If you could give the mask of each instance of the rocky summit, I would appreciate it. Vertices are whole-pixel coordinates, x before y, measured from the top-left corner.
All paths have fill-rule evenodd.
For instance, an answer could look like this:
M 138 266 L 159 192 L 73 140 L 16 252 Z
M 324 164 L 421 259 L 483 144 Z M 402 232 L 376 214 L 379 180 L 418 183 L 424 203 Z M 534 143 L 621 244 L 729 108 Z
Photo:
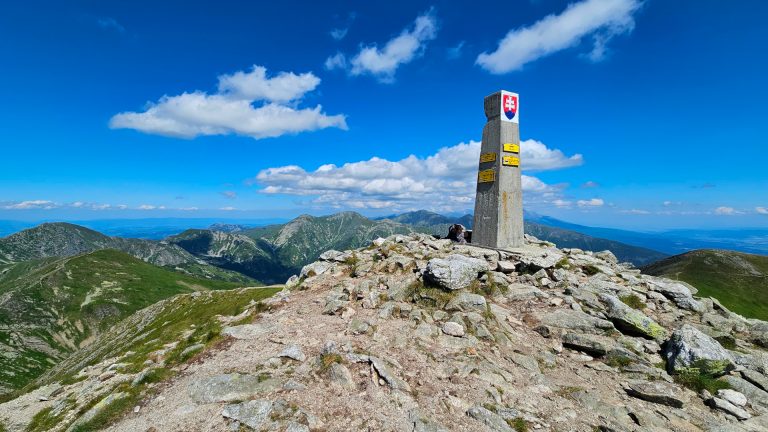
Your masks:
M 768 353 L 759 344 L 768 338 L 768 323 L 735 315 L 714 299 L 697 297 L 695 288 L 680 282 L 646 275 L 607 252 L 592 253 L 576 249 L 560 249 L 529 236 L 523 249 L 504 251 L 461 245 L 422 234 L 408 234 L 376 239 L 369 247 L 346 251 L 328 251 L 289 280 L 281 292 L 262 303 L 249 302 L 246 308 L 224 308 L 204 322 L 189 321 L 211 311 L 211 306 L 201 307 L 221 293 L 165 301 L 176 311 L 158 320 L 158 329 L 176 329 L 179 341 L 157 341 L 167 330 L 148 336 L 117 325 L 133 342 L 129 351 L 113 350 L 109 356 L 76 355 L 78 359 L 59 366 L 18 397 L 0 405 L 0 422 L 7 430 L 214 431 L 251 430 L 304 431 L 768 431 Z M 146 308 L 125 322 L 149 327 Z M 200 330 L 214 321 L 222 328 Z M 124 340 L 108 333 L 103 340 Z

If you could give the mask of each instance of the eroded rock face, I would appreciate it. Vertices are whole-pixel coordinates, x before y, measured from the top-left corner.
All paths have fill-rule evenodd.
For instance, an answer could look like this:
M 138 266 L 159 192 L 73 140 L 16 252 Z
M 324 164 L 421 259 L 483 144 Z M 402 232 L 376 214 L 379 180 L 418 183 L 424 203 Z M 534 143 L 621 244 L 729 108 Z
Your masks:
M 425 280 L 429 281 L 446 290 L 458 290 L 466 288 L 474 281 L 478 278 L 478 273 L 488 270 L 488 263 L 484 260 L 456 254 L 452 254 L 444 258 L 434 258 L 428 262 L 424 274 Z
M 721 375 L 733 369 L 734 365 L 732 357 L 716 340 L 690 325 L 686 324 L 674 332 L 667 343 L 666 352 L 668 368 L 677 371 L 687 368 L 695 367 L 712 374 Z

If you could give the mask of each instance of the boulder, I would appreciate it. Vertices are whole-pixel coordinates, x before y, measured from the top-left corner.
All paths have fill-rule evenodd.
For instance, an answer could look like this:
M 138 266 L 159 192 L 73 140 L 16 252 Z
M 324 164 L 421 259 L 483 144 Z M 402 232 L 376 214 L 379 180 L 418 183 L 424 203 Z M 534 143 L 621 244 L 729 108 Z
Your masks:
M 737 406 L 742 407 L 747 404 L 747 399 L 745 395 L 737 391 L 730 389 L 722 389 L 717 391 L 717 396 Z
M 678 371 L 685 368 L 696 367 L 705 372 L 721 376 L 734 368 L 734 362 L 732 356 L 714 339 L 689 324 L 685 324 L 679 329 L 675 331 L 667 342 L 665 352 L 667 359 L 668 369 Z
M 332 263 L 323 261 L 316 261 L 303 267 L 300 273 L 300 278 L 306 278 L 321 275 L 331 270 L 334 266 Z
M 715 397 L 709 400 L 709 404 L 714 408 L 719 409 L 725 412 L 734 416 L 740 420 L 745 420 L 751 418 L 751 415 L 747 411 L 740 407 L 733 404 L 729 401 L 719 397 Z
M 644 400 L 655 403 L 666 405 L 677 408 L 682 408 L 684 404 L 687 400 L 682 390 L 678 387 L 672 384 L 661 381 L 647 381 L 635 380 L 629 382 L 624 390 L 631 396 Z
M 222 412 L 223 417 L 236 421 L 249 427 L 254 430 L 259 430 L 271 424 L 270 415 L 272 411 L 273 402 L 266 400 L 251 400 L 225 406 Z
M 194 381 L 189 386 L 188 391 L 190 396 L 195 402 L 200 403 L 228 402 L 248 399 L 256 394 L 265 393 L 279 387 L 277 380 L 273 379 L 264 379 L 255 375 L 251 375 L 234 373 L 230 374 L 219 375 Z
M 649 280 L 652 289 L 663 294 L 666 297 L 674 302 L 680 308 L 694 311 L 702 314 L 706 309 L 702 303 L 694 299 L 691 292 L 688 287 L 680 283 L 669 280 L 657 278 L 654 278 Z
M 307 358 L 299 346 L 295 345 L 290 345 L 283 350 L 278 356 L 280 357 L 289 358 L 297 361 L 302 362 Z
M 595 336 L 593 336 L 568 332 L 562 338 L 563 346 L 579 351 L 584 352 L 590 355 L 600 357 L 608 353 L 609 347 L 604 341 Z
M 474 406 L 467 411 L 468 416 L 483 423 L 487 429 L 494 432 L 515 432 L 504 419 L 499 415 L 481 406 Z
M 608 330 L 614 329 L 614 325 L 609 321 L 594 317 L 580 311 L 569 309 L 558 309 L 541 317 L 541 325 L 571 330 L 575 330 L 584 333 L 601 334 Z
M 424 274 L 425 280 L 435 284 L 440 287 L 447 290 L 455 290 L 467 288 L 471 282 L 477 279 L 480 272 L 489 270 L 488 263 L 484 260 L 456 254 L 452 254 L 444 258 L 435 258 L 430 260 L 427 264 Z
M 465 335 L 465 331 L 464 326 L 460 324 L 452 321 L 448 321 L 443 324 L 442 329 L 443 333 L 448 335 L 457 337 L 461 337 Z
M 625 304 L 615 296 L 608 294 L 602 294 L 598 297 L 607 306 L 605 314 L 621 332 L 640 335 L 654 339 L 663 339 L 666 335 L 666 330 L 653 320 L 641 312 L 631 308 Z

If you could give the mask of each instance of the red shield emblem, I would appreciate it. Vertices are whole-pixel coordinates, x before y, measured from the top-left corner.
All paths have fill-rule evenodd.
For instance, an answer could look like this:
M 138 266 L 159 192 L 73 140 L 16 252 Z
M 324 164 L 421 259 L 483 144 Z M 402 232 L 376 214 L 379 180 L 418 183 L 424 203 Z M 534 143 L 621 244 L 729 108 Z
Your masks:
M 503 94 L 502 101 L 502 110 L 507 118 L 509 120 L 513 120 L 518 112 L 518 96 L 510 94 Z

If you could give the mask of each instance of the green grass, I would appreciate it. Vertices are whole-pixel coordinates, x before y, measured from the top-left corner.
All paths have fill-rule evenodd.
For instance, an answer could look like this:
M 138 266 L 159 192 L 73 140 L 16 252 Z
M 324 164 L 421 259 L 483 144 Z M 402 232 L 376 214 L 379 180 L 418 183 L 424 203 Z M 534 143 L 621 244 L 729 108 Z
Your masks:
M 142 325 L 137 325 L 130 318 L 117 326 L 113 331 L 124 336 L 118 339 L 108 332 L 94 343 L 92 348 L 77 352 L 88 362 L 79 362 L 76 356 L 67 360 L 44 380 L 35 384 L 44 384 L 57 381 L 77 381 L 76 373 L 85 366 L 95 364 L 106 358 L 119 357 L 121 363 L 127 363 L 124 372 L 137 373 L 146 368 L 145 363 L 156 351 L 173 342 L 179 342 L 165 357 L 165 366 L 152 369 L 136 387 L 123 383 L 112 389 L 112 394 L 119 392 L 125 393 L 125 397 L 113 401 L 88 422 L 76 425 L 73 431 L 84 432 L 102 430 L 115 422 L 154 390 L 152 384 L 170 379 L 178 373 L 177 366 L 190 360 L 206 349 L 222 342 L 221 332 L 222 326 L 216 315 L 232 316 L 239 314 L 249 307 L 260 311 L 264 310 L 259 301 L 276 293 L 282 287 L 268 287 L 209 292 L 198 296 L 186 295 L 177 296 L 153 307 L 158 309 L 152 319 Z M 185 349 L 201 343 L 206 348 L 188 355 L 182 355 Z M 39 424 L 46 425 L 53 420 L 49 413 L 40 413 Z M 101 400 L 95 400 L 78 410 L 78 417 L 84 414 Z
M 593 265 L 586 265 L 581 267 L 583 272 L 587 275 L 590 276 L 596 275 L 596 274 L 600 273 L 600 269 Z
M 124 318 L 152 304 L 180 293 L 229 289 L 242 286 L 236 283 L 197 278 L 152 265 L 117 250 L 100 250 L 79 256 L 59 259 L 44 259 L 15 264 L 0 279 L 0 296 L 6 296 L 6 306 L 0 312 L 0 327 L 20 326 L 22 335 L 27 338 L 34 337 L 48 345 L 49 351 L 31 346 L 13 346 L 19 355 L 15 360 L 7 356 L 0 359 L 0 385 L 18 390 L 54 366 L 59 360 L 49 350 L 57 351 L 61 358 L 74 351 L 71 346 L 62 343 L 58 337 L 63 334 L 76 346 L 86 343 Z M 0 330 L 0 343 L 9 339 L 8 330 Z
M 644 268 L 643 272 L 654 275 L 658 275 L 687 282 L 697 288 L 699 297 L 714 297 L 731 310 L 746 317 L 768 320 L 768 256 L 754 255 L 730 251 L 710 250 L 698 250 L 665 259 Z
M 529 432 L 529 425 L 527 421 L 520 417 L 515 418 L 507 421 L 510 427 L 511 427 L 517 432 Z
M 716 394 L 717 390 L 731 388 L 730 384 L 726 381 L 719 379 L 711 374 L 702 372 L 701 368 L 691 367 L 680 371 L 675 375 L 673 377 L 675 382 L 696 392 L 699 392 L 706 389 L 708 391 L 712 394 Z
M 620 300 L 625 304 L 630 307 L 637 310 L 641 310 L 645 309 L 646 305 L 640 298 L 640 297 L 635 294 L 627 294 L 629 295 L 619 296 Z

